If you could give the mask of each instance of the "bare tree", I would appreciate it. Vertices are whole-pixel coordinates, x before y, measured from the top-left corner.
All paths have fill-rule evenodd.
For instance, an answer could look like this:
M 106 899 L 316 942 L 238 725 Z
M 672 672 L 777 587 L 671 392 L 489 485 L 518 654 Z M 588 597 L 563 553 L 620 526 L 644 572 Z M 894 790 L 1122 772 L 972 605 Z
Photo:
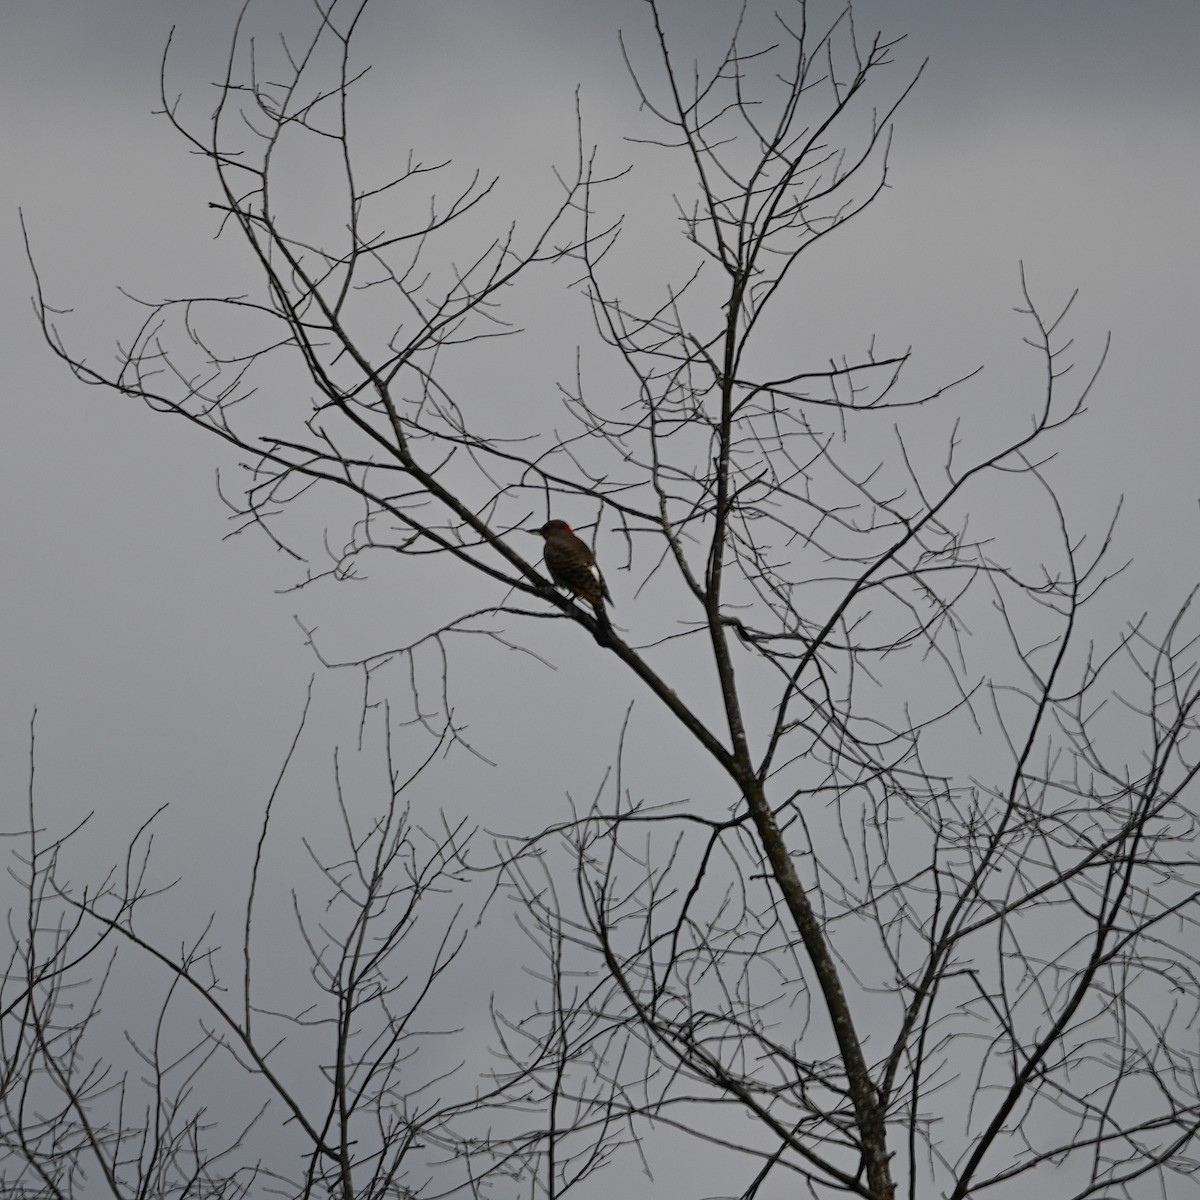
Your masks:
M 115 1195 L 130 1123 L 93 1115 L 115 1102 L 77 1063 L 74 1036 L 48 1038 L 68 963 L 129 942 L 214 1012 L 188 1054 L 226 1053 L 284 1106 L 310 1166 L 278 1184 L 303 1195 L 438 1195 L 511 1177 L 511 1186 L 558 1196 L 662 1132 L 706 1142 L 745 1167 L 739 1194 L 1026 1195 L 1035 1174 L 1056 1167 L 1072 1197 L 1153 1195 L 1197 1173 L 1197 861 L 1190 798 L 1199 691 L 1190 595 L 1162 630 L 1143 617 L 1105 635 L 1089 607 L 1111 577 L 1109 525 L 1087 539 L 1071 528 L 1056 494 L 1052 460 L 1082 414 L 1104 352 L 1081 378 L 1073 374 L 1066 302 L 1047 316 L 1022 284 L 1027 346 L 1040 365 L 1039 387 L 976 424 L 960 398 L 983 386 L 974 372 L 929 392 L 908 387 L 908 351 L 795 361 L 785 312 L 803 255 L 870 205 L 887 182 L 892 118 L 916 80 L 896 73 L 894 41 L 863 35 L 849 7 L 819 28 L 803 1 L 778 12 L 769 45 L 748 16 L 711 70 L 678 65 L 658 2 L 647 4 L 654 33 L 624 48 L 651 131 L 637 137 L 677 163 L 676 221 L 692 263 L 642 301 L 620 275 L 622 218 L 604 215 L 607 173 L 584 141 L 537 225 L 493 215 L 494 180 L 435 187 L 453 168 L 417 158 L 378 178 L 358 154 L 349 100 L 363 73 L 353 47 L 367 4 L 332 2 L 304 42 L 270 53 L 235 31 L 215 113 L 197 127 L 162 83 L 165 116 L 213 169 L 222 235 L 241 237 L 257 276 L 254 292 L 152 302 L 111 372 L 77 353 L 38 281 L 37 307 L 48 342 L 82 379 L 185 419 L 242 455 L 246 486 L 229 499 L 245 523 L 306 562 L 296 501 L 328 497 L 322 524 L 341 524 L 327 568 L 300 578 L 350 577 L 367 549 L 455 563 L 475 589 L 458 612 L 357 664 L 372 682 L 396 660 L 411 665 L 412 718 L 441 744 L 463 737 L 448 695 L 434 712 L 419 650 L 472 635 L 535 649 L 545 616 L 571 621 L 651 692 L 715 770 L 712 792 L 685 805 L 642 801 L 622 776 L 554 828 L 518 832 L 486 859 L 456 826 L 418 852 L 396 805 L 404 770 L 389 765 L 388 804 L 364 837 L 347 818 L 348 859 L 322 870 L 349 923 L 307 937 L 314 975 L 341 1023 L 322 1111 L 277 1075 L 249 993 L 251 905 L 246 908 L 245 996 L 222 999 L 203 932 L 184 956 L 167 954 L 134 923 L 141 873 L 80 895 L 31 839 L 26 880 L 34 908 L 52 893 L 70 923 L 46 935 L 36 915 L 15 938 L 7 1096 L 33 1078 L 55 1081 L 73 1138 L 48 1161 L 21 1105 L 6 1110 L 5 1148 L 52 1189 L 85 1151 L 104 1163 Z M 402 1073 L 413 1016 L 460 946 L 453 919 L 428 952 L 418 999 L 395 1001 L 394 951 L 430 890 L 484 880 L 523 915 L 545 990 L 525 1011 L 496 1013 L 503 1067 L 457 1099 L 429 1101 Z M 532 276 L 557 285 L 567 268 L 626 387 L 592 389 L 583 368 L 562 392 L 565 434 L 512 407 L 500 433 L 493 404 L 455 365 L 515 333 L 502 308 Z M 523 532 L 553 515 L 594 514 L 601 560 L 628 575 L 613 623 L 550 586 Z M 198 1164 L 155 1193 L 247 1190 L 262 1172 L 209 1174 L 246 1136 L 206 1152 L 200 1118 L 170 1128 L 161 1154 Z M 341 201 L 326 220 L 293 206 L 288 165 L 306 152 L 313 177 L 336 171 Z M 1015 511 L 1037 535 L 998 555 L 993 540 Z M 362 1033 L 360 1005 L 384 1015 Z
M 269 864 L 269 843 L 279 840 L 279 793 L 308 720 L 308 703 L 274 791 L 265 804 L 233 947 L 221 944 L 225 927 L 209 916 L 171 945 L 154 936 L 156 911 L 175 883 L 155 882 L 149 851 L 161 809 L 132 838 L 125 863 L 100 880 L 83 882 L 61 861 L 82 830 L 49 840 L 37 826 L 31 772 L 28 827 L 15 854 L 27 909 L 9 922 L 12 945 L 0 997 L 0 1033 L 5 1073 L 0 1090 L 0 1165 L 6 1196 L 324 1195 L 378 1197 L 405 1194 L 402 1179 L 422 1170 L 436 1172 L 443 1188 L 482 1185 L 501 1163 L 472 1156 L 457 1123 L 492 1110 L 504 1090 L 480 1087 L 476 1077 L 454 1084 L 461 1061 L 445 1000 L 466 940 L 464 901 L 455 883 L 473 833 L 462 824 L 431 830 L 416 825 L 405 796 L 437 752 L 404 769 L 394 762 L 387 709 L 371 756 L 381 767 L 382 791 L 359 779 L 357 804 L 346 796 L 342 756 L 335 757 L 331 789 L 343 831 L 343 846 L 306 847 L 309 872 L 320 881 L 283 887 Z M 301 965 L 293 975 L 280 967 L 280 946 L 271 944 L 270 892 L 283 897 L 295 920 L 296 936 L 281 950 Z

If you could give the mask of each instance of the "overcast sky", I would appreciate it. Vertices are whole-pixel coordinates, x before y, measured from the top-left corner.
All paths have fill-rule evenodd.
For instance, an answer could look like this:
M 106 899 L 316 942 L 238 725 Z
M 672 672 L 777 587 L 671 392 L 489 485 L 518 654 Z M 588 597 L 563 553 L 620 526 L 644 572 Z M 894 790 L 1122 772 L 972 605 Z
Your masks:
M 4 162 L 0 214 L 8 422 L 2 483 L 6 510 L 3 651 L 6 747 L 19 746 L 32 704 L 40 705 L 49 758 L 109 801 L 179 787 L 223 791 L 260 753 L 270 760 L 312 664 L 290 617 L 297 598 L 274 594 L 291 582 L 287 565 L 251 539 L 225 541 L 225 512 L 214 494 L 215 448 L 128 402 L 78 387 L 37 339 L 15 211 L 23 205 L 52 301 L 85 312 L 92 346 L 112 344 L 131 328 L 117 310 L 118 285 L 143 295 L 177 294 L 195 283 L 212 248 L 205 174 L 153 112 L 161 46 L 178 23 L 170 84 L 205 112 L 236 5 L 48 0 L 5 7 L 0 52 Z M 1101 506 L 1128 492 L 1128 524 L 1151 580 L 1174 563 L 1190 576 L 1195 555 L 1197 411 L 1192 353 L 1197 318 L 1195 202 L 1200 165 L 1195 52 L 1200 43 L 1200 10 L 1193 3 L 946 3 L 861 6 L 863 27 L 883 15 L 888 33 L 908 33 L 902 55 L 931 63 L 898 122 L 892 191 L 845 236 L 820 290 L 820 316 L 831 329 L 870 330 L 917 347 L 939 371 L 1015 353 L 1018 259 L 1047 306 L 1081 288 L 1075 319 L 1085 356 L 1111 328 L 1115 346 L 1096 398 L 1080 486 Z M 636 49 L 647 19 L 637 0 L 596 6 L 526 1 L 395 6 L 374 32 L 375 87 L 393 91 L 396 138 L 460 157 L 499 152 L 534 182 L 570 154 L 572 88 L 580 83 L 588 133 L 621 161 L 619 141 L 635 108 L 615 40 L 621 28 Z M 686 49 L 711 53 L 738 6 L 714 1 L 666 6 Z M 262 3 L 255 10 L 258 30 L 282 27 L 291 5 Z
M 210 887 L 243 868 L 222 852 L 230 830 L 252 829 L 297 719 L 314 662 L 291 615 L 321 626 L 346 654 L 381 649 L 393 601 L 375 580 L 316 598 L 286 593 L 296 573 L 262 538 L 233 538 L 213 481 L 232 462 L 187 427 L 74 381 L 38 337 L 16 212 L 22 206 L 51 304 L 75 307 L 90 347 L 128 339 L 134 323 L 116 288 L 142 295 L 179 294 L 222 270 L 233 250 L 213 246 L 206 177 L 155 110 L 161 47 L 178 23 L 170 81 L 198 114 L 212 104 L 205 83 L 218 75 L 236 7 L 225 0 L 45 0 L 6 4 L 0 17 L 0 274 L 5 372 L 0 478 L 4 517 L 1 639 L 3 784 L 8 812 L 24 790 L 29 717 L 38 706 L 40 797 L 52 812 L 100 811 L 95 846 L 119 845 L 140 816 L 170 800 L 164 843 L 187 847 Z M 838 354 L 871 330 L 923 354 L 934 379 L 989 361 L 999 378 L 1020 349 L 1018 261 L 1048 308 L 1080 289 L 1073 320 L 1082 362 L 1093 362 L 1109 329 L 1114 341 L 1067 487 L 1076 514 L 1104 513 L 1128 496 L 1122 547 L 1140 557 L 1119 587 L 1131 613 L 1177 594 L 1196 578 L 1199 417 L 1194 356 L 1200 317 L 1196 209 L 1200 188 L 1200 4 L 1116 0 L 899 0 L 860 6 L 860 23 L 907 35 L 902 60 L 930 65 L 898 119 L 891 189 L 822 264 L 812 330 L 852 330 Z M 515 171 L 529 188 L 570 155 L 575 85 L 579 84 L 588 137 L 608 147 L 614 164 L 636 107 L 617 47 L 618 29 L 636 50 L 648 24 L 637 0 L 587 4 L 552 0 L 453 0 L 389 5 L 372 38 L 373 94 L 394 97 L 371 117 L 403 144 Z M 450 803 L 492 826 L 514 829 L 554 811 L 566 788 L 594 791 L 629 701 L 651 702 L 585 647 L 604 702 L 580 712 L 577 679 L 547 672 L 544 695 L 493 714 L 489 700 L 507 700 L 503 677 L 472 678 L 469 660 L 456 669 L 478 745 L 499 767 L 463 762 Z M 668 0 L 664 11 L 690 52 L 712 52 L 739 8 L 726 0 Z M 354 729 L 356 681 L 348 675 L 318 680 L 319 719 L 330 740 Z M 549 781 L 522 766 L 545 737 L 597 748 L 568 757 L 581 775 Z M 273 0 L 255 8 L 257 29 L 283 25 L 297 6 Z M 636 604 L 618 593 L 620 619 L 636 626 Z

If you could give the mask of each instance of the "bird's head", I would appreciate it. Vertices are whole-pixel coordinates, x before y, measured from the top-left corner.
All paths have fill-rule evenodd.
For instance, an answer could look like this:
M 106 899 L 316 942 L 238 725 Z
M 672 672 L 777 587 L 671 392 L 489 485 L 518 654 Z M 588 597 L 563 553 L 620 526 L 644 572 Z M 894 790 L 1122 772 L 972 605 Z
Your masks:
M 546 538 L 560 534 L 565 533 L 569 534 L 573 532 L 571 526 L 562 520 L 553 519 L 547 522 L 536 531 Z

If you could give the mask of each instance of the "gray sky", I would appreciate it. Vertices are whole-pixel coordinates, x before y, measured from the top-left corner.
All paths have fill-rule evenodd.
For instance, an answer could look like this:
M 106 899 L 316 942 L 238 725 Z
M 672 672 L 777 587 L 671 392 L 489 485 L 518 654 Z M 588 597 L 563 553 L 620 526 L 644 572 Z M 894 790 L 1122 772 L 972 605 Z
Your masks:
M 3 440 L 7 562 L 3 643 L 7 747 L 20 744 L 31 705 L 38 703 L 54 762 L 98 796 L 137 798 L 182 786 L 195 796 L 248 783 L 243 768 L 264 753 L 269 764 L 312 663 L 289 617 L 304 603 L 274 591 L 293 582 L 287 563 L 250 538 L 223 542 L 225 512 L 214 494 L 215 450 L 183 428 L 74 382 L 37 340 L 14 210 L 23 205 L 52 301 L 87 313 L 86 336 L 97 354 L 131 329 L 115 287 L 150 296 L 200 288 L 235 259 L 232 245 L 214 244 L 203 171 L 155 116 L 159 48 L 178 21 L 171 80 L 201 114 L 210 103 L 203 84 L 219 71 L 235 5 L 49 0 L 6 9 L 0 59 L 4 103 L 3 252 L 9 436 Z M 1160 572 L 1186 580 L 1194 562 L 1196 404 L 1190 353 L 1196 318 L 1197 91 L 1192 51 L 1200 42 L 1200 13 L 1192 3 L 908 3 L 860 8 L 862 27 L 882 12 L 888 32 L 908 32 L 902 54 L 931 66 L 898 120 L 892 190 L 830 250 L 806 320 L 816 345 L 825 331 L 847 349 L 869 332 L 915 347 L 931 379 L 985 360 L 996 374 L 1019 355 L 1017 260 L 1024 260 L 1036 294 L 1050 307 L 1079 286 L 1075 328 L 1086 359 L 1111 327 L 1115 349 L 1094 401 L 1086 447 L 1074 464 L 1080 495 L 1103 508 L 1128 492 L 1128 530 L 1144 567 L 1131 586 L 1157 591 Z M 382 109 L 401 143 L 454 154 L 464 166 L 489 154 L 517 160 L 531 189 L 570 153 L 571 89 L 579 82 L 588 132 L 618 163 L 634 108 L 615 40 L 623 27 L 635 49 L 646 28 L 641 4 L 416 4 L 379 23 L 372 85 L 396 100 Z M 699 53 L 714 45 L 737 6 L 715 3 L 667 6 L 669 20 Z M 258 28 L 278 26 L 289 5 L 256 7 Z M 366 601 L 341 588 L 333 610 L 344 615 Z
M 298 715 L 314 662 L 291 615 L 320 626 L 333 654 L 365 654 L 390 644 L 400 579 L 385 565 L 355 587 L 281 595 L 297 579 L 290 563 L 255 536 L 223 540 L 231 527 L 214 489 L 215 470 L 233 465 L 190 429 L 76 382 L 42 345 L 33 321 L 16 208 L 22 206 L 51 303 L 78 310 L 77 335 L 99 356 L 134 328 L 117 286 L 145 296 L 177 294 L 236 277 L 233 246 L 213 242 L 205 174 L 154 110 L 160 47 L 178 22 L 170 81 L 198 114 L 212 105 L 204 83 L 218 75 L 236 4 L 125 0 L 46 0 L 8 5 L 0 19 L 0 243 L 6 388 L 0 474 L 4 520 L 1 655 L 5 794 L 21 796 L 31 709 L 38 706 L 40 798 L 51 814 L 99 810 L 98 857 L 163 800 L 172 804 L 163 835 L 205 866 L 205 888 L 240 878 L 245 864 L 226 854 L 230 838 L 253 829 Z M 931 65 L 898 119 L 891 190 L 814 264 L 803 302 L 806 338 L 836 354 L 860 346 L 872 330 L 895 345 L 913 344 L 931 382 L 988 361 L 998 405 L 1022 368 L 1017 263 L 1023 259 L 1036 296 L 1052 309 L 1080 287 L 1073 318 L 1081 364 L 1091 364 L 1110 328 L 1114 346 L 1082 438 L 1066 452 L 1065 499 L 1081 520 L 1128 497 L 1120 546 L 1139 560 L 1115 591 L 1130 613 L 1164 605 L 1196 578 L 1196 450 L 1200 436 L 1193 349 L 1200 318 L 1195 208 L 1200 189 L 1199 7 L 1195 3 L 898 1 L 860 6 L 860 23 L 908 35 L 901 58 Z M 637 116 L 615 37 L 621 27 L 636 50 L 647 26 L 640 3 L 454 2 L 388 6 L 372 42 L 375 135 L 508 170 L 512 201 L 551 185 L 550 166 L 570 158 L 573 88 L 580 84 L 586 129 L 616 164 L 631 153 L 618 140 Z M 468 647 L 454 671 L 476 743 L 499 767 L 462 759 L 440 800 L 494 828 L 525 829 L 560 809 L 564 787 L 587 799 L 599 784 L 630 699 L 647 715 L 653 703 L 608 663 L 555 630 L 551 657 L 586 656 L 595 708 L 581 713 L 571 671 L 544 672 L 515 706 L 503 670 L 475 675 Z M 687 47 L 710 51 L 739 6 L 708 0 L 665 5 Z M 353 734 L 357 680 L 349 673 L 318 679 L 319 724 L 327 741 Z M 564 746 L 578 776 L 551 784 L 527 767 L 534 744 Z M 515 394 L 570 376 L 567 352 L 511 384 Z M 621 622 L 637 628 L 637 604 L 611 577 Z M 259 4 L 257 27 L 278 26 L 291 4 Z M 638 176 L 649 212 L 669 183 Z M 546 358 L 534 325 L 520 353 Z M 664 731 L 657 753 L 668 760 L 678 735 Z M 676 787 L 704 786 L 685 772 Z

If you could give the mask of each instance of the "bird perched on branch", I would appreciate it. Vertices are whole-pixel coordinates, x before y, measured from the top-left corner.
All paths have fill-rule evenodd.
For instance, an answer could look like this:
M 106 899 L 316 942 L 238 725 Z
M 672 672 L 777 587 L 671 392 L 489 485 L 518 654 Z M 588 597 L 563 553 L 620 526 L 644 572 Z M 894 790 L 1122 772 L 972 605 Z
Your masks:
M 545 538 L 544 561 L 548 571 L 555 584 L 592 603 L 602 623 L 608 621 L 604 608 L 605 601 L 611 603 L 611 598 L 592 549 L 576 535 L 564 520 L 549 520 L 537 531 Z

